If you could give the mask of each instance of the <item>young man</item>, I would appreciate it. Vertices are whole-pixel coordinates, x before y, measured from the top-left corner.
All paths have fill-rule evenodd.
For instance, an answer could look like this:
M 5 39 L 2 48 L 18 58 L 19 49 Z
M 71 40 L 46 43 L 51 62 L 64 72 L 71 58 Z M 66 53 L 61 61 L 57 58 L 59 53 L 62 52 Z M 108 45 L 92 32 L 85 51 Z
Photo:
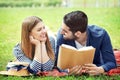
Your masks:
M 116 63 L 111 43 L 110 38 L 107 32 L 103 29 L 97 26 L 93 25 L 89 26 L 88 24 L 88 20 L 87 16 L 84 12 L 80 11 L 74 11 L 69 13 L 64 16 L 63 21 L 61 28 L 58 33 L 57 36 L 56 53 L 56 58 L 58 58 L 58 54 L 59 48 L 61 44 L 65 44 L 73 46 L 78 49 L 85 46 L 92 46 L 96 49 L 94 57 L 93 64 L 86 64 L 83 66 L 76 66 L 70 69 L 69 70 L 69 74 L 81 74 L 82 69 L 84 68 L 86 73 L 90 74 L 91 75 L 96 75 L 109 71 L 111 69 L 116 67 Z M 56 61 L 56 66 L 57 64 L 57 59 Z

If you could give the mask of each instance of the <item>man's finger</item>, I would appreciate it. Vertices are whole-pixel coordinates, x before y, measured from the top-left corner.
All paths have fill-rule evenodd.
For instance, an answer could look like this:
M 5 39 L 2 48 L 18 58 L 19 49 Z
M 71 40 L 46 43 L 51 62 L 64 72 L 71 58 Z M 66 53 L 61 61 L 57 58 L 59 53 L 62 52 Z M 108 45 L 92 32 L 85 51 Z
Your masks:
M 82 66 L 79 66 L 79 68 L 77 72 L 74 74 L 81 75 L 82 71 Z
M 95 67 L 97 65 L 93 64 L 84 64 L 84 66 L 91 67 Z
M 69 74 L 70 75 L 74 74 L 79 70 L 79 66 L 74 66 L 76 67 L 71 68 Z

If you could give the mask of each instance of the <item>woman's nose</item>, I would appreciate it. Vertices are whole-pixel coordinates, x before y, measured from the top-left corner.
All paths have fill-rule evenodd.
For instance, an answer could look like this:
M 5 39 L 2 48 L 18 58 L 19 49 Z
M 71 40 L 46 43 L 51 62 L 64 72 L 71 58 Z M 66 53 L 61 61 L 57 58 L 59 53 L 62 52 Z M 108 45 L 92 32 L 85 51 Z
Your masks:
M 46 29 L 42 29 L 42 32 L 45 33 L 47 32 Z

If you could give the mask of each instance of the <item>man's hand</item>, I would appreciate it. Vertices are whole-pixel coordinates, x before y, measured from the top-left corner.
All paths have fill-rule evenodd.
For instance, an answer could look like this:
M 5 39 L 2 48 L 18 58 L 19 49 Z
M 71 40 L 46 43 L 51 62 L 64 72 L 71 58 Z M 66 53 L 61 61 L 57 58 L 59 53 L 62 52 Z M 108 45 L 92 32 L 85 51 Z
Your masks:
M 82 73 L 82 66 L 78 65 L 80 66 L 76 66 L 74 67 L 69 69 L 69 73 L 67 74 L 72 75 L 81 75 Z
M 102 73 L 104 73 L 104 71 L 103 67 L 98 67 L 94 64 L 85 64 L 83 67 L 84 70 L 85 68 L 85 72 L 89 74 L 90 75 L 98 75 Z

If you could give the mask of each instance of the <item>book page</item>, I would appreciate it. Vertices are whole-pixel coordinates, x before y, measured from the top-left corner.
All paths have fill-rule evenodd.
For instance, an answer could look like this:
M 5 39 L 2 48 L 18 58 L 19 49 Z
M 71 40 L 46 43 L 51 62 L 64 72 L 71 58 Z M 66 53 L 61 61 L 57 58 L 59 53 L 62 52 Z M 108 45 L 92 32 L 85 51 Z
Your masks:
M 67 48 L 77 50 L 75 47 L 69 45 L 63 44 L 60 46 Z
M 86 46 L 79 49 L 76 48 L 72 46 L 64 44 L 60 45 L 65 48 L 69 48 L 70 49 L 82 51 L 83 50 L 89 50 L 94 48 L 91 46 Z
M 94 48 L 91 46 L 85 46 L 87 47 L 83 47 L 79 49 L 79 51 L 90 50 Z

